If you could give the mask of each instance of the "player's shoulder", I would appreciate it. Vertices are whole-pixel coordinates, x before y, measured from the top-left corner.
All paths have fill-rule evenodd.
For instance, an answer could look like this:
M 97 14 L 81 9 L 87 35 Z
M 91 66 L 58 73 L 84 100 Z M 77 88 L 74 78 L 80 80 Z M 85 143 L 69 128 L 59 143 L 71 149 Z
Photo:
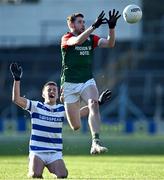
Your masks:
M 74 33 L 69 32 L 65 33 L 62 37 L 62 39 L 65 38 L 69 38 L 75 35 L 72 34 Z
M 65 111 L 64 105 L 59 103 L 60 104 L 58 104 L 55 106 L 61 110 L 61 111 Z
M 44 105 L 45 106 L 43 102 L 39 101 L 38 101 L 34 100 L 36 101 L 31 101 L 32 105 L 35 107 L 40 109 L 40 108 L 44 109 Z
M 90 37 L 97 38 L 101 38 L 99 36 L 95 34 L 91 34 Z
M 28 99 L 28 101 L 34 105 L 37 105 L 38 103 L 42 103 L 36 100 Z
M 27 100 L 27 104 L 25 108 L 25 110 L 29 111 L 30 112 L 37 108 L 39 101 L 28 99 Z
M 43 102 L 39 101 L 35 101 L 36 104 L 41 104 L 39 105 L 45 106 L 45 104 Z
M 90 38 L 91 38 L 93 43 L 93 47 L 96 48 L 98 45 L 98 41 L 99 43 L 100 37 L 98 35 L 92 34 L 91 34 Z
M 34 105 L 37 109 L 38 108 L 44 109 L 46 106 L 46 104 L 40 101 L 34 100 L 30 100 L 30 101 L 33 107 Z

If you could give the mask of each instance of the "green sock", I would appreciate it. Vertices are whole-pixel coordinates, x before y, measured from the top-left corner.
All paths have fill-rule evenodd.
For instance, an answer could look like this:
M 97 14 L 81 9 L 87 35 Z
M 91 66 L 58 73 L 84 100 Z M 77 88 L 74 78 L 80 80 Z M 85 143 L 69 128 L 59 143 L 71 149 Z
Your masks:
M 94 133 L 92 136 L 92 140 L 99 140 L 99 133 Z

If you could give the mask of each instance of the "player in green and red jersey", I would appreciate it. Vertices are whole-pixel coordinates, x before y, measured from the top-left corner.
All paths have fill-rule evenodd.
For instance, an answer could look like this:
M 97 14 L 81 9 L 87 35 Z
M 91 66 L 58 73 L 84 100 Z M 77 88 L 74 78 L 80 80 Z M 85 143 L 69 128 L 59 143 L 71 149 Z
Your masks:
M 66 33 L 62 38 L 61 44 L 62 58 L 62 64 L 61 87 L 63 92 L 65 108 L 68 121 L 72 129 L 76 130 L 80 128 L 81 124 L 80 117 L 80 101 L 81 99 L 88 104 L 89 110 L 88 122 L 92 136 L 92 145 L 90 153 L 95 154 L 105 152 L 108 150 L 107 148 L 102 146 L 100 142 L 99 136 L 100 128 L 100 118 L 98 98 L 99 96 L 98 90 L 94 79 L 93 78 L 92 70 L 93 52 L 96 47 L 110 48 L 114 47 L 115 43 L 115 29 L 116 23 L 118 19 L 121 15 L 119 15 L 119 11 L 115 12 L 113 9 L 113 12 L 109 11 L 109 19 L 104 18 L 105 14 L 103 10 L 101 13 L 93 24 L 89 28 L 85 30 L 85 26 L 84 15 L 80 13 L 73 14 L 67 18 L 67 22 L 70 32 Z M 108 24 L 109 28 L 109 34 L 107 40 L 91 33 L 96 29 L 103 24 Z

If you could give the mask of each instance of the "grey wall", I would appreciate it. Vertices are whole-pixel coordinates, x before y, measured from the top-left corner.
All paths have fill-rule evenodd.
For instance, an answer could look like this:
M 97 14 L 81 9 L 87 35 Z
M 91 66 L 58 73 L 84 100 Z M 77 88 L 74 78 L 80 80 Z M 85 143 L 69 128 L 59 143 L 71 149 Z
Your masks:
M 121 13 L 126 5 L 134 3 L 141 6 L 141 1 L 139 0 L 79 0 L 42 0 L 40 3 L 32 4 L 8 5 L 4 4 L 0 4 L 0 44 L 3 45 L 3 41 L 5 44 L 5 38 L 10 40 L 14 39 L 12 42 L 16 44 L 15 40 L 19 43 L 30 44 L 40 43 L 40 40 L 42 35 L 49 40 L 53 38 L 57 41 L 59 40 L 62 34 L 68 31 L 66 23 L 66 17 L 74 12 L 80 12 L 84 13 L 86 20 L 86 24 L 89 25 L 93 22 L 99 13 L 103 10 L 108 14 L 108 10 L 114 8 L 119 9 Z M 141 22 L 134 25 L 129 25 L 124 21 L 122 16 L 118 23 L 116 31 L 117 33 L 117 38 L 121 40 L 129 38 L 136 38 L 140 37 L 141 33 Z M 96 33 L 104 37 L 107 35 L 107 25 L 97 30 L 96 29 Z M 42 24 L 48 21 L 50 25 L 44 29 Z M 11 36 L 19 36 L 15 38 Z

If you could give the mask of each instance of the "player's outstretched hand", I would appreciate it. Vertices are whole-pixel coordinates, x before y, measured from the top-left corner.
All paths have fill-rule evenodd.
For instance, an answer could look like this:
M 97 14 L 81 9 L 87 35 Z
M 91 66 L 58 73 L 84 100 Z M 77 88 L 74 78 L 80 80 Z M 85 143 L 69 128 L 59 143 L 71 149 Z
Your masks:
M 120 14 L 119 16 L 119 11 L 115 12 L 115 10 L 114 8 L 112 14 L 110 10 L 109 13 L 109 19 L 105 18 L 107 22 L 110 29 L 114 29 L 116 25 L 117 21 L 121 16 Z
M 100 25 L 105 24 L 107 23 L 105 17 L 104 19 L 105 13 L 103 10 L 99 15 L 98 17 L 92 25 L 93 28 L 95 29 L 99 27 Z
M 99 97 L 99 102 L 98 100 L 99 104 L 100 105 L 101 105 L 105 103 L 111 99 L 111 96 L 112 92 L 110 90 L 106 89 L 107 90 L 103 91 Z
M 23 71 L 22 67 L 16 63 L 11 63 L 10 66 L 10 70 L 13 77 L 15 81 L 20 81 L 21 77 L 22 77 Z

